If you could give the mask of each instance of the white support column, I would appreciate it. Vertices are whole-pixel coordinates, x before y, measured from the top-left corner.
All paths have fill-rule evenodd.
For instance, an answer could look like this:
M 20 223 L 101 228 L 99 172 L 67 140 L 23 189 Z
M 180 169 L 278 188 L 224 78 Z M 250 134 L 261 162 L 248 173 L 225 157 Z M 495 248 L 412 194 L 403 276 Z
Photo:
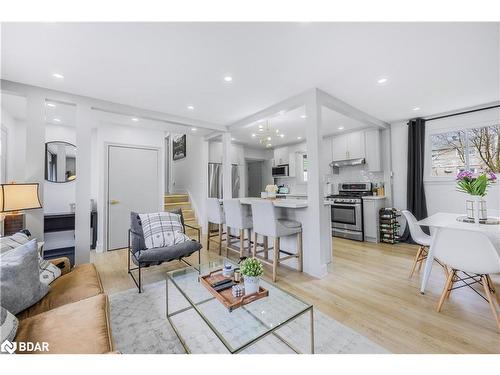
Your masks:
M 228 131 L 222 134 L 222 158 L 223 180 L 223 198 L 228 199 L 232 198 L 231 168 L 231 135 Z
M 320 164 L 321 160 L 322 146 L 322 110 L 321 105 L 318 99 L 318 92 L 315 88 L 308 96 L 307 94 L 305 109 L 307 121 L 306 135 L 307 139 L 308 176 L 307 191 L 308 195 L 307 222 L 305 223 L 303 243 L 307 245 L 304 255 L 304 271 L 311 275 L 321 278 L 327 275 L 327 262 L 329 258 L 328 254 L 331 250 L 331 240 L 330 223 L 328 210 L 329 206 L 324 206 L 324 187 Z
M 76 111 L 76 145 L 77 149 L 76 178 L 76 203 L 75 226 L 75 263 L 78 264 L 90 262 L 90 210 L 91 188 L 91 131 L 95 122 L 91 108 L 87 105 L 77 104 Z
M 17 182 L 38 182 L 40 187 L 39 196 L 43 208 L 43 197 L 45 157 L 45 123 L 44 119 L 45 113 L 45 98 L 38 90 L 28 93 L 27 100 L 26 142 L 25 180 Z M 32 237 L 39 241 L 43 241 L 44 235 L 44 215 L 42 209 L 26 211 L 25 216 L 25 227 L 30 230 Z
M 201 162 L 202 162 L 202 179 L 203 188 L 202 201 L 200 205 L 202 222 L 200 223 L 202 227 L 202 233 L 204 234 L 208 233 L 206 204 L 208 196 L 208 174 L 209 152 L 209 141 L 203 139 L 202 146 L 202 153 L 201 151 L 202 158 Z

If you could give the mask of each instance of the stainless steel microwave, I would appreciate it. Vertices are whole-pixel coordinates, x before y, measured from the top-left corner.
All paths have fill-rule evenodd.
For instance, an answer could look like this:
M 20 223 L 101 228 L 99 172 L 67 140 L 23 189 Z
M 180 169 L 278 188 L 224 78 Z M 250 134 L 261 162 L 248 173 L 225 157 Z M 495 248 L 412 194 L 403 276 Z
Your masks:
M 289 175 L 289 165 L 287 164 L 283 164 L 285 165 L 279 165 L 275 167 L 272 168 L 272 177 L 276 178 L 277 177 L 288 177 Z

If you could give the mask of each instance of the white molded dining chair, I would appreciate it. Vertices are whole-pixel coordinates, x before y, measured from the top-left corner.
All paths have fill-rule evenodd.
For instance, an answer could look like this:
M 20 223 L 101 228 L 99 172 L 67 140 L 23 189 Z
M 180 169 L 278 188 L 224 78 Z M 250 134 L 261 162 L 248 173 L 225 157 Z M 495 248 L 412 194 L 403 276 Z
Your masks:
M 451 268 L 447 280 L 437 307 L 437 311 L 440 312 L 445 299 L 449 296 L 452 290 L 465 286 L 469 286 L 477 293 L 489 303 L 491 310 L 496 321 L 497 327 L 500 333 L 500 321 L 493 297 L 495 295 L 497 304 L 500 306 L 500 297 L 496 293 L 490 274 L 500 273 L 500 255 L 490 239 L 486 234 L 477 231 L 461 230 L 449 228 L 439 228 L 436 234 L 432 244 L 434 255 Z M 483 296 L 470 286 L 477 283 L 482 284 L 486 297 Z M 461 281 L 464 285 L 455 286 L 453 285 Z M 462 273 L 466 276 L 460 277 L 458 272 Z
M 420 245 L 415 257 L 409 277 L 412 278 L 418 264 L 418 271 L 420 271 L 423 261 L 427 258 L 428 254 L 428 250 L 431 243 L 432 237 L 423 231 L 414 215 L 410 211 L 406 210 L 402 210 L 402 214 L 403 214 L 406 220 L 413 241 Z M 440 261 L 435 258 L 436 262 L 444 268 L 446 276 L 448 275 L 446 268 Z

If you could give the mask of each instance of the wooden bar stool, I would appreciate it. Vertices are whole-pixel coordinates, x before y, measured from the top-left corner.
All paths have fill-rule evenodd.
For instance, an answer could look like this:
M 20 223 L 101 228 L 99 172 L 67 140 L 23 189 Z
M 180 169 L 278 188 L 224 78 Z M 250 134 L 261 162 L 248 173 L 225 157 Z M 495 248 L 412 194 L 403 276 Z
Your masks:
M 219 255 L 223 254 L 222 253 L 223 231 L 223 226 L 225 222 L 224 210 L 218 198 L 208 198 L 206 207 L 207 209 L 207 233 L 206 248 L 208 252 L 210 243 L 212 237 L 218 237 L 219 247 Z M 218 226 L 217 234 L 213 235 L 211 233 L 210 224 L 214 224 Z
M 247 230 L 248 238 L 247 236 L 248 245 L 247 249 L 249 255 L 251 252 L 251 231 L 253 226 L 251 210 L 249 205 L 242 205 L 238 199 L 224 199 L 223 201 L 226 224 L 226 249 L 239 252 L 241 258 L 245 249 L 245 230 Z M 239 247 L 235 247 L 231 239 L 234 238 L 239 238 Z M 238 236 L 231 235 L 230 229 L 236 230 L 240 233 Z
M 277 279 L 277 268 L 280 262 L 293 258 L 297 258 L 298 262 L 298 270 L 302 273 L 303 263 L 302 230 L 301 223 L 293 220 L 278 218 L 275 208 L 272 201 L 264 200 L 257 200 L 251 203 L 253 222 L 254 236 L 253 240 L 254 244 L 253 251 L 253 256 L 256 257 L 264 263 L 272 266 L 273 272 L 272 279 L 275 283 Z M 280 239 L 283 237 L 296 235 L 297 245 L 297 249 L 296 253 L 291 253 L 287 251 L 280 249 Z M 273 257 L 272 261 L 268 261 L 267 254 L 268 250 L 267 245 L 267 240 L 268 236 L 274 238 L 273 251 Z M 264 249 L 257 251 L 257 237 L 259 234 L 264 236 Z M 257 254 L 264 252 L 264 257 L 258 257 Z M 286 256 L 280 257 L 281 254 Z

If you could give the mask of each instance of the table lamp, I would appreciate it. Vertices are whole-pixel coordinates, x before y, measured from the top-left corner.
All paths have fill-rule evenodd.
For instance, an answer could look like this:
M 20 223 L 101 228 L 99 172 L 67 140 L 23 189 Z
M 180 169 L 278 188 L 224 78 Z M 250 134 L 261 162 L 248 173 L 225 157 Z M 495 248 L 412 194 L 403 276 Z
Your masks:
M 9 183 L 9 184 L 0 184 L 0 212 L 4 218 L 4 235 L 10 235 L 24 229 L 24 214 L 20 211 L 23 211 L 42 208 L 39 198 L 39 183 Z

